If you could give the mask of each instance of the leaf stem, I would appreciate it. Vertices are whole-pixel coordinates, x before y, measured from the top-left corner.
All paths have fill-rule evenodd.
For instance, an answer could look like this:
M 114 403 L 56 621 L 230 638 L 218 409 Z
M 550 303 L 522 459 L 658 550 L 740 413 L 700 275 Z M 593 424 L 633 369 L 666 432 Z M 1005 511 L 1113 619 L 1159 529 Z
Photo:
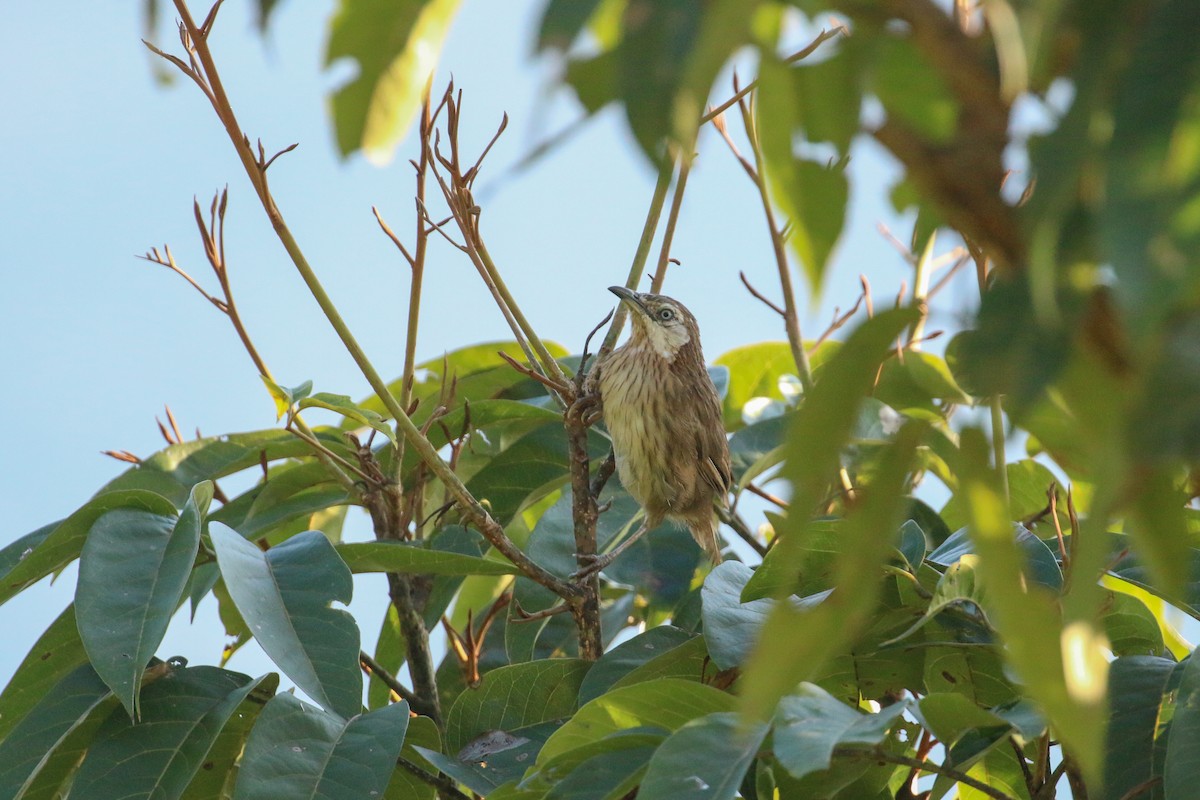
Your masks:
M 879 748 L 865 749 L 843 746 L 833 748 L 833 757 L 869 759 L 911 767 L 921 771 L 940 774 L 966 785 L 995 800 L 1017 800 L 1013 796 L 992 787 L 959 770 L 932 762 L 891 753 Z

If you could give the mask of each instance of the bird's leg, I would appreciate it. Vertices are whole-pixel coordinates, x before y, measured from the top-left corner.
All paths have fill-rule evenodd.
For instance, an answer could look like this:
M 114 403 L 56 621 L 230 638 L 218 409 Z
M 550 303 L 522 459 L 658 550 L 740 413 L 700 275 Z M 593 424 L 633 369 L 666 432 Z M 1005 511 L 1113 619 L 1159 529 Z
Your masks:
M 605 554 L 575 554 L 581 567 L 571 575 L 572 580 L 582 581 L 604 569 L 614 561 L 622 553 L 648 532 L 652 527 L 648 520 L 644 520 L 641 527 L 615 549 Z

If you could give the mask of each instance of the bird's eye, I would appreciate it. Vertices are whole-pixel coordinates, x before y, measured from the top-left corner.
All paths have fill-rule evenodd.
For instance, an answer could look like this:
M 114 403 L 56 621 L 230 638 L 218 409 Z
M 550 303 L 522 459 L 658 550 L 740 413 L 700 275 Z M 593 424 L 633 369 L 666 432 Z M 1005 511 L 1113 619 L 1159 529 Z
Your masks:
M 675 313 L 672 309 L 668 308 L 664 308 L 659 311 L 657 315 L 660 320 L 665 321 L 670 321 L 675 317 Z

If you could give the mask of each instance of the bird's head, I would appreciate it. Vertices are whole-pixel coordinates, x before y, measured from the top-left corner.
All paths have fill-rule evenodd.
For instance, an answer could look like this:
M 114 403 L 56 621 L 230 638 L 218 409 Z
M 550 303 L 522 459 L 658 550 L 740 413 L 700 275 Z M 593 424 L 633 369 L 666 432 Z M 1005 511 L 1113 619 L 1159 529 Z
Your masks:
M 674 299 L 661 295 L 646 293 L 638 293 L 621 286 L 613 286 L 608 289 L 629 307 L 633 324 L 631 342 L 648 346 L 668 361 L 673 360 L 680 350 L 691 342 L 699 342 L 698 326 L 695 318 L 687 308 Z

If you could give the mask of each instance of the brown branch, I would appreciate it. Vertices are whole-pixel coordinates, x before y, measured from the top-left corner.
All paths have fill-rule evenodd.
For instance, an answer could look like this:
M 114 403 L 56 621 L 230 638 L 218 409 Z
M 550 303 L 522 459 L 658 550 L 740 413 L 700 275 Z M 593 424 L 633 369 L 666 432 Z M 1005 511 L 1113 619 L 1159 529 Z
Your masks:
M 360 665 L 365 673 L 377 678 L 400 698 L 409 703 L 409 705 L 415 707 L 421 704 L 419 699 L 415 697 L 412 691 L 399 682 L 391 673 L 384 668 L 371 656 L 365 651 L 360 651 L 359 657 Z
M 690 171 L 690 158 L 681 158 L 671 205 L 668 214 L 663 236 L 660 247 L 660 253 L 655 272 L 651 281 L 650 293 L 660 293 L 665 279 L 665 274 L 670 262 L 670 251 L 674 236 Z
M 453 800 L 470 800 L 470 797 L 459 790 L 455 781 L 446 776 L 429 772 L 401 756 L 396 761 L 397 765 L 412 774 L 420 780 L 437 789 L 441 797 Z
M 751 284 L 746 276 L 744 271 L 739 271 L 739 277 L 742 283 L 752 296 L 766 305 L 780 316 L 786 318 L 786 311 L 780 307 L 760 292 Z

